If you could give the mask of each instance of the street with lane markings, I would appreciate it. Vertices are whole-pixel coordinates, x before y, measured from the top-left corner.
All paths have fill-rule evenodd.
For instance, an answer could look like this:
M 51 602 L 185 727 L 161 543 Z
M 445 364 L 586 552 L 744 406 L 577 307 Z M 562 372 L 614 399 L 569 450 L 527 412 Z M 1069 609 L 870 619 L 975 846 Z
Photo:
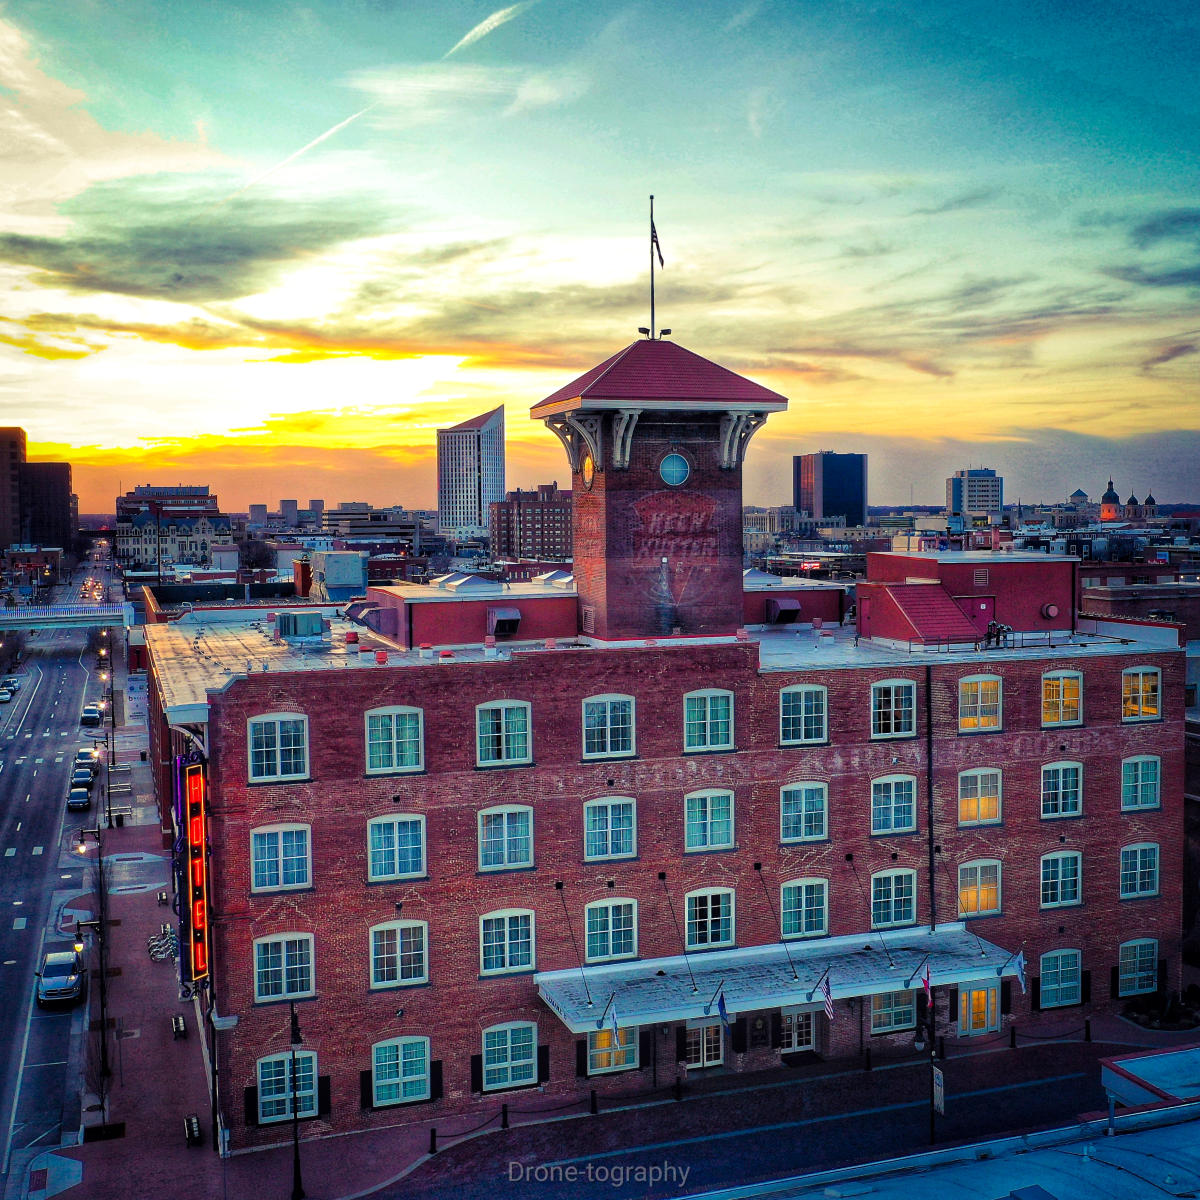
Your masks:
M 66 901 L 92 890 L 91 867 L 75 849 L 80 827 L 96 825 L 101 811 L 102 778 L 94 787 L 91 810 L 67 813 L 66 801 L 77 748 L 91 744 L 99 730 L 79 725 L 82 706 L 100 701 L 103 688 L 93 655 L 85 654 L 86 630 L 69 630 L 28 634 L 23 661 L 17 673 L 21 687 L 11 703 L 0 709 L 0 998 L 0 1138 L 3 1142 L 0 1174 L 7 1175 L 13 1153 L 29 1147 L 58 1145 L 63 1132 L 79 1128 L 79 1094 L 67 1070 L 73 1055 L 77 1063 L 84 1034 L 85 1004 L 40 1010 L 34 1003 L 35 973 L 44 950 L 71 948 L 73 938 L 57 932 Z M 71 584 L 57 589 L 56 602 L 79 602 L 85 579 L 101 576 L 99 567 L 89 561 Z

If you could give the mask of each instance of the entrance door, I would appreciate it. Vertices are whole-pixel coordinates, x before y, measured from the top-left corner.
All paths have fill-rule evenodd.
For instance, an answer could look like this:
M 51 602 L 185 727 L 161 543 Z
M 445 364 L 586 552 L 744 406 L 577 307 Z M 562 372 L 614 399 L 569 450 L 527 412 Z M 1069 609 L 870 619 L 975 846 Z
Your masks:
M 694 1028 L 689 1028 L 686 1033 L 685 1054 L 685 1065 L 689 1068 L 701 1068 L 719 1065 L 723 1062 L 724 1037 L 721 1024 L 718 1022 Z
M 960 1035 L 971 1036 L 997 1031 L 999 1027 L 999 986 L 989 985 L 975 988 L 961 987 L 959 994 L 960 1000 L 959 1029 Z
M 781 1049 L 783 1053 L 815 1050 L 815 1024 L 812 1012 L 793 1009 L 782 1009 L 781 1014 Z

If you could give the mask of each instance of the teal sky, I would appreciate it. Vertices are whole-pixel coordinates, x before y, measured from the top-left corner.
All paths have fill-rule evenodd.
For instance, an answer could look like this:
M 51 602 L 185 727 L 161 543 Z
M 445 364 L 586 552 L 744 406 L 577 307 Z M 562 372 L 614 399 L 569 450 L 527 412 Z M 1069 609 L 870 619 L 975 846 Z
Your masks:
M 425 505 L 433 502 L 433 428 L 502 402 L 508 409 L 510 487 L 564 476 L 559 444 L 525 415 L 536 400 L 629 341 L 647 320 L 647 195 L 653 191 L 666 266 L 658 277 L 659 320 L 684 345 L 784 392 L 792 404 L 753 444 L 747 501 L 787 502 L 792 454 L 819 448 L 869 451 L 872 502 L 940 501 L 947 473 L 973 462 L 1000 469 L 1010 497 L 1057 499 L 1078 486 L 1097 496 L 1112 472 L 1123 495 L 1153 488 L 1158 501 L 1198 500 L 1200 224 L 1198 171 L 1200 8 L 1184 3 L 761 2 L 718 4 L 442 3 L 17 2 L 0 6 L 0 422 L 25 425 L 34 456 L 71 458 L 84 511 L 108 509 L 119 482 L 212 482 L 230 508 L 297 494 Z

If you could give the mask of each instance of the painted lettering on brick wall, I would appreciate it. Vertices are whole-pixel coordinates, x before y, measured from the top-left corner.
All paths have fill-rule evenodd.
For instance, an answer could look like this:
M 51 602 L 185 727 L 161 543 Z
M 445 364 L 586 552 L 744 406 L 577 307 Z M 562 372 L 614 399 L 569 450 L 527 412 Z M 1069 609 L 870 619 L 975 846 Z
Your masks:
M 716 559 L 719 550 L 716 502 L 709 497 L 692 494 L 657 492 L 643 498 L 633 505 L 638 523 L 632 534 L 632 557 L 637 561 L 651 562 L 663 559 Z

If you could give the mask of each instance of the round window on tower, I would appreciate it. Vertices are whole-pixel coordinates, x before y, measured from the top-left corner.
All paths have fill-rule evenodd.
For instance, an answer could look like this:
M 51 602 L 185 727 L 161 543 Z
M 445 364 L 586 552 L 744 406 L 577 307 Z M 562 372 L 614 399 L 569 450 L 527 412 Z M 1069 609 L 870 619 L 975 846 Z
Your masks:
M 659 469 L 662 480 L 670 486 L 677 487 L 683 484 L 688 479 L 691 469 L 689 464 L 685 457 L 675 451 L 662 458 Z

